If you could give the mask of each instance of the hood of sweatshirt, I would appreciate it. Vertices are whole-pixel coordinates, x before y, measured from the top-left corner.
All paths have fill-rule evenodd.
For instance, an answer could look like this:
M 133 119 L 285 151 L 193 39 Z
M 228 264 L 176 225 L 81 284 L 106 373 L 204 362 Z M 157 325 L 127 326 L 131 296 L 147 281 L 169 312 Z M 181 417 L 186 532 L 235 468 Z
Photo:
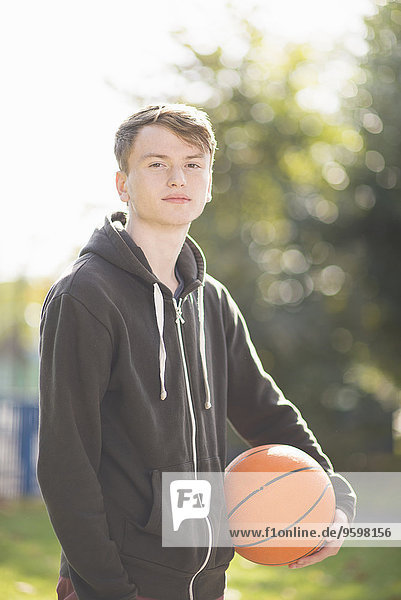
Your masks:
M 159 357 L 160 399 L 165 400 L 168 395 L 165 382 L 167 355 L 164 337 L 164 324 L 165 314 L 164 299 L 171 299 L 173 295 L 170 289 L 155 276 L 147 259 L 141 248 L 130 238 L 124 227 L 126 223 L 126 214 L 122 212 L 117 212 L 105 218 L 104 226 L 100 229 L 96 229 L 88 242 L 81 251 L 79 256 L 84 257 L 89 254 L 95 254 L 119 268 L 141 279 L 153 287 L 153 299 L 157 326 L 159 334 Z M 191 237 L 187 236 L 177 260 L 177 268 L 185 284 L 178 303 L 173 299 L 177 313 L 177 319 L 182 319 L 181 312 L 182 299 L 192 292 L 197 291 L 197 300 L 199 324 L 199 345 L 205 389 L 205 409 L 211 409 L 211 398 L 206 357 L 206 349 L 204 307 L 204 293 L 206 262 L 202 250 Z
M 142 250 L 129 236 L 124 227 L 127 218 L 125 213 L 117 212 L 105 218 L 103 227 L 95 230 L 88 242 L 82 249 L 78 256 L 82 257 L 89 253 L 97 254 L 110 263 L 140 278 L 152 286 L 156 283 L 165 296 L 171 297 L 172 293 L 154 274 Z M 200 247 L 191 237 L 187 236 L 177 260 L 177 268 L 184 282 L 182 297 L 204 285 L 206 268 L 206 263 L 204 255 Z

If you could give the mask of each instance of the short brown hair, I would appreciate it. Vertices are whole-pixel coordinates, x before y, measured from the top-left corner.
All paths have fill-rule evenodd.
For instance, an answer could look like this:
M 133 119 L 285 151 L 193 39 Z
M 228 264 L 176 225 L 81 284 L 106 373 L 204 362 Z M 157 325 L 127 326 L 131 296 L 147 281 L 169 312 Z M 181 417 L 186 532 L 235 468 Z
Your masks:
M 204 152 L 210 152 L 212 165 L 216 148 L 216 139 L 208 115 L 203 111 L 194 107 L 183 104 L 160 104 L 158 105 L 150 105 L 133 114 L 121 124 L 116 133 L 114 151 L 120 170 L 128 174 L 128 160 L 133 147 L 134 141 L 140 129 L 147 125 L 158 124 L 170 130 L 185 141 L 199 148 Z

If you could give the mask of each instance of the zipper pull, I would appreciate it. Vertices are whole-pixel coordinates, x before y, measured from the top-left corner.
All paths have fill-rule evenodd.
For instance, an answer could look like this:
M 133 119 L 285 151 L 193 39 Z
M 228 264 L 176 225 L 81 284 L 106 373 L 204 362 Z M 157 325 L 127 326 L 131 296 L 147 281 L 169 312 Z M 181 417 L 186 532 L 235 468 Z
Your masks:
M 173 298 L 173 301 L 176 313 L 176 321 L 177 325 L 180 321 L 183 325 L 185 322 L 185 321 L 182 315 L 182 298 L 179 299 L 179 301 L 178 305 L 175 298 Z

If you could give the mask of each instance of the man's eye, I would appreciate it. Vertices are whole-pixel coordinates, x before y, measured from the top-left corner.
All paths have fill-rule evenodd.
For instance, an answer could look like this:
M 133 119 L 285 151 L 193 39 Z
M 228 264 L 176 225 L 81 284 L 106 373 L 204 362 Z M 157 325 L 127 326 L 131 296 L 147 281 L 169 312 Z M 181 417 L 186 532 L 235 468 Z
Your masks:
M 153 163 L 149 166 L 152 167 L 158 167 L 162 166 L 162 163 L 158 162 L 154 163 Z
M 187 166 L 191 168 L 193 168 L 197 169 L 201 168 L 201 166 L 195 163 L 189 163 Z

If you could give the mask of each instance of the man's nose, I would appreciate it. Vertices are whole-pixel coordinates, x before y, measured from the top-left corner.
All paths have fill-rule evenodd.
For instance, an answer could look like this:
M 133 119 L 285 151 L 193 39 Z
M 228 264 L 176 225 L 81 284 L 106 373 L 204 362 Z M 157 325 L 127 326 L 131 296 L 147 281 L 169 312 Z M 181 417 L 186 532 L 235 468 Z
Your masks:
M 185 185 L 186 183 L 185 175 L 182 168 L 178 167 L 174 167 L 176 168 L 172 168 L 170 172 L 169 177 L 168 185 L 172 187 L 181 187 Z

